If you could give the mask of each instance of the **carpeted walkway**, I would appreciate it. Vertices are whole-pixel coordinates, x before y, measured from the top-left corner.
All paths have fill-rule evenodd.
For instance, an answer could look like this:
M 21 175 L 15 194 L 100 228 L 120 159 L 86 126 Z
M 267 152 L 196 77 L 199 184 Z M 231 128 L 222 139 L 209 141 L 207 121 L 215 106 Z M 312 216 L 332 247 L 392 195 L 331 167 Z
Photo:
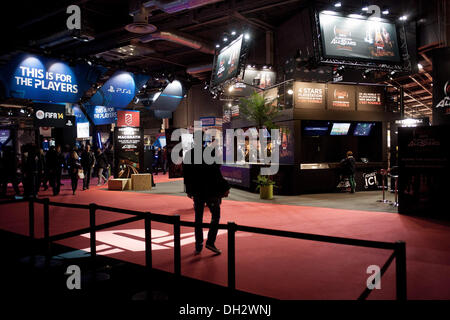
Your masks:
M 408 299 L 450 299 L 450 227 L 448 223 L 381 212 L 224 200 L 222 207 L 222 222 L 234 221 L 238 224 L 310 233 L 372 240 L 391 241 L 404 240 L 407 244 Z M 237 289 L 281 299 L 356 299 L 365 288 L 368 275 L 365 271 L 369 265 L 383 265 L 389 255 L 390 251 L 257 235 L 239 232 L 236 241 L 236 271 Z M 92 187 L 87 191 L 80 191 L 73 197 L 68 189 L 70 184 L 67 180 L 61 194 L 51 198 L 55 201 L 71 203 L 92 203 L 171 215 L 180 214 L 182 220 L 193 221 L 194 215 L 192 201 L 186 197 L 168 195 L 110 191 L 104 190 L 100 187 Z M 219 235 L 216 244 L 224 253 L 220 256 L 215 256 L 206 249 L 200 256 L 194 256 L 193 232 L 192 228 L 182 228 L 182 274 L 187 276 L 225 285 L 227 280 L 227 236 L 223 233 Z M 115 228 L 97 235 L 98 254 L 144 265 L 143 222 L 137 222 Z M 172 234 L 170 225 L 153 223 L 153 260 L 155 268 L 171 271 L 173 267 Z M 74 209 L 51 208 L 50 233 L 55 234 L 86 227 L 89 221 L 88 212 Z M 28 228 L 26 204 L 2 206 L 0 210 L 0 229 L 26 235 Z M 369 299 L 395 299 L 395 265 L 392 265 L 382 279 L 382 289 L 372 292 Z M 86 235 L 65 240 L 60 243 L 78 249 L 89 248 L 89 239 Z M 128 217 L 121 214 L 98 212 L 97 224 Z M 40 204 L 37 208 L 36 235 L 43 236 L 42 212 Z M 79 255 L 84 253 L 75 251 L 66 257 Z M 51 195 L 47 192 L 42 192 L 41 196 Z

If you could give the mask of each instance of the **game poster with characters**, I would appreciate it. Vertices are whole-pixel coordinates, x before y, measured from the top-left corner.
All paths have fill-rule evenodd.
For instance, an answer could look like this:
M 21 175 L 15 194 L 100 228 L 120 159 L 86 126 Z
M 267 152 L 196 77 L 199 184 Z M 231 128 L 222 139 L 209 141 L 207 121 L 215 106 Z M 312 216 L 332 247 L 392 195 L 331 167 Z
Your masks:
M 345 58 L 351 58 L 390 62 L 400 62 L 400 58 L 398 44 L 396 28 L 394 24 L 378 21 L 344 17 L 326 14 L 321 13 L 319 16 L 323 49 L 326 57 Z
M 242 44 L 243 36 L 241 35 L 229 45 L 221 50 L 221 51 L 217 57 L 214 71 L 213 76 L 213 84 L 217 85 L 227 80 L 237 76 L 239 72 L 239 63 Z

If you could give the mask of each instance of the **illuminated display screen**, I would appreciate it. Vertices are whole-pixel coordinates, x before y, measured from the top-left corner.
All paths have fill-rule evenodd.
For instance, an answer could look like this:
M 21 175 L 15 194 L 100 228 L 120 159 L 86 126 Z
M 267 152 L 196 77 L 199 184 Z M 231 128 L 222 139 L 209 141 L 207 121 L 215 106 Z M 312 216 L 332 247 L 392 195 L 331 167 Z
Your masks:
M 341 135 L 347 135 L 350 127 L 350 123 L 333 123 L 332 129 L 331 130 L 330 135 L 336 135 L 334 136 Z

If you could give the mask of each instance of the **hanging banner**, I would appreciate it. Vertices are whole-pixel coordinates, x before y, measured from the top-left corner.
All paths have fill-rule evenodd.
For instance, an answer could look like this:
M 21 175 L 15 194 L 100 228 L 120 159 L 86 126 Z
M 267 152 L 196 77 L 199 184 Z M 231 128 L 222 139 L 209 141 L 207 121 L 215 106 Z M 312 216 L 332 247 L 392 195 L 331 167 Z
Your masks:
M 49 102 L 53 102 L 76 103 L 100 76 L 106 69 L 102 67 L 92 67 L 86 64 L 71 66 L 66 62 L 29 54 L 22 54 L 17 56 L 9 63 L 0 70 L 0 81 L 5 88 L 5 93 L 6 97 L 27 99 Z
M 120 110 L 118 111 L 117 112 L 117 126 L 120 127 L 139 127 L 140 125 L 140 112 L 138 111 L 132 111 L 128 110 L 124 111 Z
M 108 124 L 115 123 L 117 119 L 117 112 L 115 108 L 114 107 L 96 106 L 87 106 L 86 109 L 89 116 L 96 126 L 97 125 L 104 125 Z
M 133 99 L 137 93 L 146 83 L 150 77 L 146 75 L 135 74 L 123 71 L 116 71 L 106 82 L 92 97 L 87 104 L 93 105 L 110 107 L 125 108 Z
M 178 106 L 183 98 L 183 87 L 180 81 L 175 80 L 167 85 L 165 89 L 159 94 L 155 94 L 154 101 L 150 107 L 150 110 L 162 110 L 171 112 L 175 111 Z
M 35 112 L 34 113 L 34 121 L 36 127 L 57 127 L 62 128 L 66 126 L 67 119 L 65 113 L 65 107 L 61 105 L 49 104 L 42 104 L 36 103 L 34 107 Z
M 433 65 L 438 67 L 433 68 L 433 114 L 432 121 L 433 125 L 450 124 L 450 47 L 435 49 L 432 54 Z

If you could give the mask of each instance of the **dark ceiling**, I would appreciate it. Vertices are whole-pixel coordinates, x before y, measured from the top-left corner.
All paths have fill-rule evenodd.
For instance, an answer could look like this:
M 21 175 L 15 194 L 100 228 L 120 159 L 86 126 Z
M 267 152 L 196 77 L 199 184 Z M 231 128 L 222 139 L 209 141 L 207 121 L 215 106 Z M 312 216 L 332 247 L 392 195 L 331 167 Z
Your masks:
M 210 65 L 213 60 L 213 53 L 216 43 L 220 42 L 224 33 L 233 30 L 250 33 L 255 44 L 265 42 L 266 31 L 276 31 L 280 25 L 305 7 L 312 4 L 321 8 L 332 8 L 335 1 L 281 0 L 175 0 L 141 1 L 131 0 L 33 1 L 9 1 L 8 7 L 4 6 L 1 11 L 2 17 L 0 21 L 3 45 L 0 50 L 0 62 L 6 62 L 12 53 L 19 51 L 35 52 L 56 57 L 76 60 L 95 59 L 100 63 L 134 71 L 185 73 L 189 68 Z M 435 8 L 438 0 L 417 1 L 403 0 L 384 0 L 375 2 L 381 7 L 390 9 L 390 18 L 395 19 L 404 14 L 421 24 L 426 32 L 426 25 L 432 25 L 437 18 Z M 419 55 L 420 60 L 428 73 L 397 80 L 397 84 L 406 84 L 411 91 L 411 97 L 407 101 L 427 114 L 429 102 L 431 63 Z M 133 22 L 133 17 L 143 5 L 146 9 L 149 23 L 157 28 L 151 41 L 142 41 L 147 35 L 132 33 L 125 30 L 125 26 Z M 91 41 L 85 42 L 73 38 L 73 34 L 67 30 L 66 21 L 69 16 L 66 12 L 67 6 L 77 4 L 81 9 L 82 24 L 80 37 L 92 37 Z M 360 11 L 367 1 L 349 0 L 340 2 L 348 10 Z M 208 79 L 208 67 L 193 75 L 193 81 Z M 439 41 L 439 35 L 425 32 L 424 38 L 435 38 Z M 418 47 L 434 41 L 418 39 Z M 420 92 L 418 96 L 413 96 L 416 89 Z

